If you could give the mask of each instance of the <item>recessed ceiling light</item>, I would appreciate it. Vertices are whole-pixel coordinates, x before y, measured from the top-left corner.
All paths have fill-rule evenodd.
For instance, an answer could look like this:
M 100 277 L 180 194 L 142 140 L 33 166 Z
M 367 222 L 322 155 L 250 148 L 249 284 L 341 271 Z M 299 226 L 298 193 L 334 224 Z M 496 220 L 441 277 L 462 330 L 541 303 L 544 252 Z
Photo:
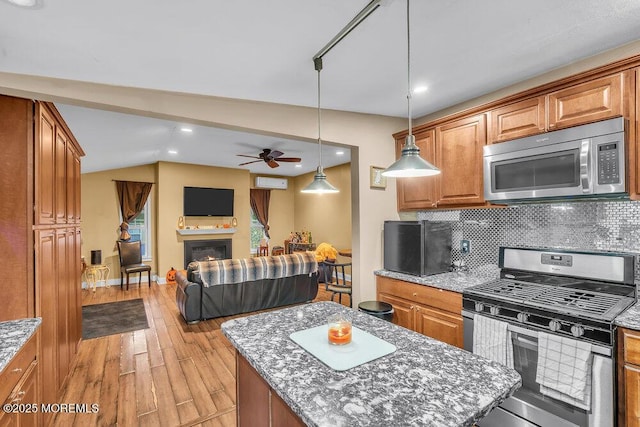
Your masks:
M 193 131 L 193 129 L 186 127 L 181 127 L 180 130 L 185 133 L 192 133 Z
M 428 90 L 428 86 L 424 85 L 420 86 L 416 86 L 413 91 L 414 94 L 417 94 L 426 92 Z
M 168 150 L 168 153 L 174 155 L 178 154 L 178 151 L 176 150 Z
M 296 168 L 300 168 L 303 166 L 299 164 L 296 164 L 295 166 Z
M 344 153 L 344 151 L 336 151 L 336 155 L 343 155 Z
M 9 3 L 19 7 L 28 8 L 38 8 L 42 6 L 42 0 L 5 0 Z

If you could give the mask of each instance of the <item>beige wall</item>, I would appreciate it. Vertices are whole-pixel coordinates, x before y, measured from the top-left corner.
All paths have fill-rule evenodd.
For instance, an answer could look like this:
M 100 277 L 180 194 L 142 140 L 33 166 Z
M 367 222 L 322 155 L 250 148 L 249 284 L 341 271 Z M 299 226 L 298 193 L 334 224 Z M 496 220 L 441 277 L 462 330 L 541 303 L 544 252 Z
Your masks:
M 249 245 L 249 225 L 250 221 L 249 210 L 249 191 L 250 183 L 249 172 L 245 170 L 192 165 L 179 163 L 159 162 L 157 168 L 158 214 L 158 231 L 157 236 L 158 260 L 157 264 L 159 269 L 160 277 L 164 277 L 171 267 L 178 269 L 183 267 L 184 251 L 184 240 L 232 239 L 232 252 L 234 258 L 246 257 L 250 256 Z M 178 219 L 183 213 L 183 186 L 222 188 L 229 188 L 234 189 L 234 214 L 238 222 L 237 231 L 233 234 L 210 234 L 190 236 L 182 236 L 176 232 Z M 186 226 L 213 226 L 231 222 L 232 217 L 185 217 Z
M 81 175 L 82 220 L 82 255 L 89 264 L 91 250 L 102 249 L 102 263 L 107 265 L 111 269 L 110 279 L 119 277 L 119 265 L 116 242 L 119 236 L 120 214 L 117 194 L 114 180 L 122 180 L 146 182 L 156 182 L 155 165 L 146 165 L 135 167 L 118 169 Z M 157 219 L 155 214 L 157 203 L 157 186 L 155 184 L 151 194 L 152 226 L 152 259 L 145 262 L 151 265 L 153 272 L 157 271 L 157 256 L 155 240 Z
M 313 180 L 315 172 L 295 177 L 294 184 L 296 193 L 295 202 L 295 231 L 307 230 L 311 231 L 314 243 L 328 242 L 338 249 L 351 248 L 352 243 L 351 238 L 351 164 L 345 164 L 338 166 L 324 169 L 328 181 L 335 187 L 339 189 L 339 193 L 331 194 L 308 194 L 299 192 Z

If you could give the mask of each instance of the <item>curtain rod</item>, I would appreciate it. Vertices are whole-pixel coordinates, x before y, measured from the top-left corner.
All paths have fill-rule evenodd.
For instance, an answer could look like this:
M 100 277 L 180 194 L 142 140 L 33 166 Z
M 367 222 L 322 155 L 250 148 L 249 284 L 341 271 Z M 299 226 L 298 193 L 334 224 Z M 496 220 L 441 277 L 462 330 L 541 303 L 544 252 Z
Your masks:
M 155 184 L 155 182 L 149 182 L 137 181 L 119 180 L 113 179 L 110 181 L 115 182 L 135 182 L 149 184 Z

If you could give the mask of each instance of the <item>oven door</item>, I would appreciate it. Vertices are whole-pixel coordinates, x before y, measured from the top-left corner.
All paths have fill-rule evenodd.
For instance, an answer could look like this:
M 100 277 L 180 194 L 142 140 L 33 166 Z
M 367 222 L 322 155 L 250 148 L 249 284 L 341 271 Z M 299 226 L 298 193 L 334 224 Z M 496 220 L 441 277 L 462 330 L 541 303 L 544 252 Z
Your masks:
M 478 422 L 477 426 L 521 426 L 594 427 L 614 427 L 613 376 L 614 372 L 610 348 L 594 345 L 594 356 L 592 378 L 592 403 L 590 412 L 544 395 L 540 391 L 540 386 L 536 381 L 538 353 L 537 332 L 520 326 L 509 324 L 510 337 L 513 345 L 514 369 L 519 372 L 522 378 L 522 387 L 486 417 Z M 473 351 L 473 320 L 470 313 L 466 313 L 464 320 L 465 349 Z

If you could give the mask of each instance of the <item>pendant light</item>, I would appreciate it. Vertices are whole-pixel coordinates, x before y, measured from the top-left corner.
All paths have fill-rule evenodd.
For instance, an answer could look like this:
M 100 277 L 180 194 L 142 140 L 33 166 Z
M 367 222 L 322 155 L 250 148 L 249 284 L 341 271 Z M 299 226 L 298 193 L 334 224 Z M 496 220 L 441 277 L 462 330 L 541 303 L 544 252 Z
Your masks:
M 425 160 L 420 156 L 420 149 L 415 143 L 415 137 L 412 133 L 411 87 L 411 79 L 410 20 L 409 0 L 407 0 L 407 61 L 408 91 L 407 95 L 408 113 L 408 119 L 409 125 L 405 143 L 401 151 L 401 157 L 384 171 L 383 170 L 382 175 L 388 177 L 416 177 L 436 175 L 440 173 L 439 169 Z
M 320 72 L 322 69 L 322 58 L 316 57 L 314 60 L 314 66 L 317 72 L 318 92 L 318 107 L 317 111 L 318 117 L 318 139 L 319 161 L 319 166 L 318 166 L 312 182 L 301 191 L 303 193 L 313 193 L 317 194 L 336 193 L 340 191 L 327 181 L 327 177 L 323 170 L 322 161 L 322 150 L 321 127 L 320 84 Z

